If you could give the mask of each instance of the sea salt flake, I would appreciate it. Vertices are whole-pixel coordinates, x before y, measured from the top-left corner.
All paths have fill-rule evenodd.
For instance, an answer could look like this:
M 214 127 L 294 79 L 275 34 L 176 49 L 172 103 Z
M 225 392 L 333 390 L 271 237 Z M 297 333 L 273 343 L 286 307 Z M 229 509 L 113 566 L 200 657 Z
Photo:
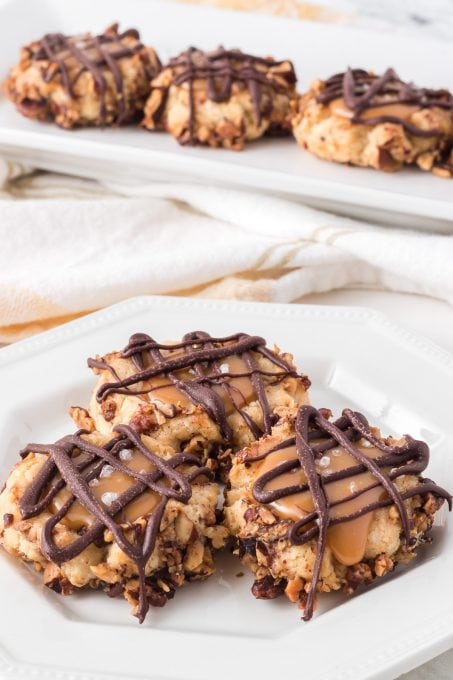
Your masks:
M 115 492 L 107 492 L 103 494 L 102 493 L 101 500 L 105 505 L 109 506 L 115 501 L 116 501 L 119 496 L 119 494 Z
M 188 373 L 195 376 L 196 375 L 196 371 L 192 368 L 190 368 L 189 370 L 188 368 Z
M 132 450 L 130 449 L 124 448 L 126 449 L 122 449 L 119 454 L 119 458 L 123 461 L 127 461 L 131 460 L 132 456 Z
M 363 439 L 360 443 L 361 446 L 365 448 L 373 448 L 374 446 L 371 442 L 366 439 Z
M 100 473 L 100 478 L 106 478 L 111 476 L 114 471 L 114 469 L 111 465 L 107 464 L 105 465 L 104 465 Z
M 318 463 L 320 467 L 325 468 L 326 468 L 330 465 L 331 461 L 330 457 L 326 455 L 320 458 L 319 463 Z
M 332 456 L 337 457 L 341 456 L 342 452 L 342 450 L 338 448 L 333 450 L 332 449 L 331 454 Z
M 222 363 L 219 367 L 219 368 L 222 373 L 226 373 L 230 371 L 228 363 Z
M 351 493 L 355 493 L 358 489 L 356 482 L 352 481 L 349 485 L 349 489 Z
M 88 482 L 89 487 L 95 487 L 99 485 L 99 481 L 96 477 Z

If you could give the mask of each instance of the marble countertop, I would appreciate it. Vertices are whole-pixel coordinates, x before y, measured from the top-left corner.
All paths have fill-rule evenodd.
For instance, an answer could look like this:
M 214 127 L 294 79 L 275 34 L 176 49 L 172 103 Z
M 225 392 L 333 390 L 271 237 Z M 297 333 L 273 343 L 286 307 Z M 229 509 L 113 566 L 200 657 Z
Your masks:
M 433 39 L 451 40 L 453 35 L 453 0 L 386 0 L 332 0 L 328 2 L 319 3 L 327 8 L 341 13 L 341 21 L 348 24 L 381 30 L 391 30 L 397 33 L 414 33 L 424 37 L 428 36 Z
M 256 11 L 302 19 L 349 25 L 407 34 L 409 33 L 433 39 L 451 40 L 453 33 L 453 0 L 370 0 L 227 0 L 176 0 L 181 2 L 247 11 Z

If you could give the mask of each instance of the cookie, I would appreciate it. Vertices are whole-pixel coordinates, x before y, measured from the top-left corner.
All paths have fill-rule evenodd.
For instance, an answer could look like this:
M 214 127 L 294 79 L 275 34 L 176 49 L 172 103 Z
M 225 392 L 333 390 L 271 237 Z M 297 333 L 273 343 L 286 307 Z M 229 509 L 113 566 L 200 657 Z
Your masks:
M 163 606 L 174 594 L 176 589 L 191 581 L 207 578 L 214 572 L 212 550 L 222 547 L 227 535 L 226 529 L 217 523 L 216 509 L 219 501 L 219 489 L 210 470 L 199 456 L 184 450 L 177 452 L 137 433 L 128 426 L 119 426 L 111 439 L 97 433 L 68 435 L 52 445 L 30 444 L 22 453 L 23 460 L 14 467 L 0 496 L 0 542 L 9 553 L 26 562 L 31 562 L 49 588 L 66 595 L 84 588 L 101 588 L 111 596 L 123 595 L 133 607 L 133 612 L 142 623 L 150 606 Z
M 19 63 L 13 68 L 4 84 L 4 92 L 20 113 L 29 118 L 40 120 L 52 120 L 63 128 L 93 125 L 97 126 L 118 125 L 132 121 L 143 112 L 143 108 L 150 91 L 150 81 L 160 70 L 160 63 L 155 51 L 141 43 L 138 31 L 130 29 L 120 33 L 116 23 L 100 35 L 85 34 L 74 36 L 66 36 L 60 33 L 49 34 L 23 48 Z
M 230 473 L 225 512 L 227 528 L 237 539 L 237 551 L 244 565 L 251 569 L 256 579 L 252 591 L 256 598 L 270 599 L 283 594 L 304 609 L 304 620 L 312 618 L 317 593 L 342 589 L 349 595 L 358 587 L 390 572 L 399 564 L 409 562 L 423 545 L 429 541 L 428 533 L 433 523 L 435 513 L 446 499 L 451 509 L 451 495 L 422 475 L 429 462 L 429 450 L 426 444 L 407 435 L 399 440 L 382 437 L 376 428 L 371 428 L 361 414 L 346 409 L 337 421 L 332 422 L 328 412 L 303 405 L 293 416 L 282 419 L 269 435 L 240 452 L 234 459 Z
M 366 166 L 386 171 L 396 171 L 407 165 L 415 165 L 424 170 L 432 170 L 441 157 L 445 148 L 453 138 L 453 96 L 449 91 L 420 88 L 399 78 L 393 69 L 389 69 L 381 76 L 359 69 L 350 69 L 344 73 L 337 74 L 325 81 L 315 81 L 305 95 L 301 96 L 293 120 L 293 132 L 298 144 L 322 159 L 359 166 Z
M 219 338 L 200 331 L 186 334 L 180 342 L 162 344 L 143 333 L 133 335 L 124 350 L 88 360 L 89 365 L 99 377 L 88 410 L 76 406 L 70 411 L 78 427 L 107 434 L 118 424 L 130 424 L 136 431 L 152 435 L 155 440 L 178 451 L 182 445 L 203 452 L 207 457 L 215 457 L 243 447 L 270 431 L 276 420 L 288 410 L 308 401 L 307 391 L 310 383 L 306 376 L 298 374 L 289 354 L 267 348 L 264 338 L 241 333 Z
M 150 96 L 146 104 L 143 125 L 147 130 L 166 130 L 183 145 L 193 145 L 200 144 L 237 150 L 243 149 L 245 143 L 259 138 L 268 133 L 282 133 L 290 131 L 290 105 L 295 96 L 296 76 L 291 62 L 257 57 L 244 53 L 236 49 L 228 50 L 221 47 L 209 53 L 192 47 L 171 60 L 153 81 Z

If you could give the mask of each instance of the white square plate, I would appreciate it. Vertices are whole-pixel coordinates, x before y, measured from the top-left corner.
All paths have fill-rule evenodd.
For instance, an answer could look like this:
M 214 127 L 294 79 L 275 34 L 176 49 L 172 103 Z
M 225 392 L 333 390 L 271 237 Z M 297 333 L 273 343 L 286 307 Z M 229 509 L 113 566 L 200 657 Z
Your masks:
M 156 178 L 232 186 L 268 192 L 302 200 L 325 209 L 415 226 L 453 231 L 452 182 L 412 169 L 390 174 L 324 162 L 298 148 L 293 139 L 267 139 L 251 144 L 242 153 L 202 148 L 181 148 L 168 133 L 147 133 L 137 127 L 117 129 L 63 131 L 55 126 L 25 119 L 0 94 L 0 153 L 42 167 L 70 173 L 121 181 L 148 181 Z M 192 44 L 208 50 L 221 44 L 258 54 L 293 59 L 302 91 L 313 79 L 327 77 L 351 65 L 382 71 L 389 66 L 395 67 L 402 77 L 426 86 L 453 87 L 450 44 L 424 40 L 422 50 L 418 39 L 337 26 L 298 21 L 278 17 L 192 6 L 156 0 L 79 0 L 69 5 L 56 0 L 0 0 L 0 79 L 17 60 L 20 46 L 49 32 L 62 31 L 69 34 L 89 30 L 100 31 L 117 19 L 125 27 L 134 26 L 140 29 L 144 41 L 156 47 L 163 61 Z
M 227 680 L 251 676 L 264 680 L 307 678 L 311 680 L 351 680 L 391 678 L 445 650 L 453 641 L 453 548 L 452 523 L 446 524 L 446 511 L 442 511 L 435 532 L 435 542 L 410 569 L 397 570 L 392 577 L 348 600 L 341 595 L 320 597 L 320 608 L 311 623 L 302 623 L 299 610 L 286 601 L 258 602 L 250 595 L 251 576 L 236 577 L 242 565 L 230 556 L 218 559 L 218 573 L 206 582 L 187 586 L 162 610 L 151 611 L 146 623 L 141 626 L 130 616 L 126 602 L 107 598 L 101 593 L 89 592 L 63 598 L 41 586 L 39 577 L 0 550 L 0 678 L 36 680 L 111 680 L 115 678 L 158 680 Z M 240 303 L 151 297 L 133 299 L 0 351 L 0 376 L 3 398 L 0 414 L 0 479 L 5 479 L 21 448 L 30 441 L 50 442 L 74 428 L 66 412 L 69 405 L 86 403 L 94 382 L 85 362 L 88 356 L 124 346 L 131 333 L 144 330 L 161 339 L 180 337 L 186 330 L 205 329 L 217 336 L 240 330 L 260 334 L 294 354 L 298 365 L 312 380 L 311 403 L 338 411 L 346 405 L 361 410 L 387 433 L 409 433 L 430 443 L 432 454 L 428 475 L 451 490 L 453 486 L 453 426 L 450 401 L 453 372 L 453 356 L 393 325 L 384 316 L 366 309 Z

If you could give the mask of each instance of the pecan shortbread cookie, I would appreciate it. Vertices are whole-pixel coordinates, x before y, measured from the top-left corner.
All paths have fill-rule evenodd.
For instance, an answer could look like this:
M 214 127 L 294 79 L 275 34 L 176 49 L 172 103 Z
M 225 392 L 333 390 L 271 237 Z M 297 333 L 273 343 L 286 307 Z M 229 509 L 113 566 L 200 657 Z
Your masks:
M 160 70 L 160 63 L 155 51 L 141 43 L 139 33 L 134 28 L 118 33 L 118 25 L 114 24 L 99 35 L 85 34 L 74 36 L 66 36 L 60 33 L 49 34 L 23 48 L 19 63 L 13 68 L 4 84 L 4 92 L 24 116 L 39 120 L 53 120 L 63 128 L 92 125 L 117 125 L 129 122 L 143 112 L 143 108 L 150 91 L 150 81 Z
M 263 338 L 240 333 L 227 337 L 215 338 L 204 332 L 193 332 L 185 335 L 181 342 L 162 344 L 141 333 L 133 335 L 123 352 L 115 352 L 87 361 L 99 378 L 88 409 L 73 407 L 70 412 L 78 427 L 108 434 L 117 424 L 129 424 L 137 431 L 151 434 L 156 440 L 177 450 L 183 445 L 191 450 L 199 450 L 214 457 L 244 447 L 270 430 L 278 418 L 298 405 L 308 403 L 309 378 L 296 372 L 291 355 L 269 349 Z
M 193 145 L 200 144 L 237 150 L 242 149 L 246 142 L 260 138 L 266 133 L 281 133 L 290 131 L 290 106 L 295 96 L 296 76 L 291 62 L 251 56 L 236 49 L 228 50 L 220 48 L 210 53 L 191 48 L 171 60 L 153 81 L 151 93 L 145 108 L 144 127 L 150 130 L 164 129 L 173 135 L 180 144 Z
M 447 499 L 451 510 L 451 495 L 431 481 L 422 477 L 429 460 L 429 446 L 406 435 L 399 440 L 382 438 L 377 428 L 371 428 L 361 414 L 346 409 L 336 423 L 329 420 L 330 412 L 303 405 L 293 417 L 282 419 L 270 434 L 239 453 L 233 461 L 225 511 L 227 527 L 237 540 L 237 551 L 243 563 L 251 569 L 256 579 L 252 591 L 255 597 L 269 599 L 284 593 L 291 602 L 299 602 L 307 621 L 314 611 L 316 593 L 342 589 L 349 595 L 358 587 L 388 573 L 401 563 L 408 563 L 423 544 L 429 542 L 428 533 L 433 523 L 435 513 Z
M 109 441 L 97 433 L 69 435 L 52 445 L 30 445 L 22 452 L 23 460 L 14 467 L 0 496 L 0 543 L 11 555 L 33 564 L 47 586 L 59 593 L 68 594 L 87 587 L 104 589 L 110 596 L 123 595 L 133 607 L 133 612 L 142 623 L 150 606 L 163 606 L 179 587 L 190 581 L 204 579 L 213 573 L 213 550 L 222 547 L 227 535 L 226 529 L 218 524 L 216 510 L 219 499 L 219 486 L 212 481 L 212 472 L 199 457 L 184 450 L 178 453 L 145 436 L 141 436 L 127 426 L 121 426 Z
M 453 96 L 449 91 L 420 88 L 399 78 L 393 70 L 389 69 L 381 76 L 359 69 L 350 70 L 337 74 L 325 81 L 315 81 L 308 92 L 300 97 L 293 121 L 293 132 L 298 144 L 322 159 L 360 166 L 367 166 L 386 171 L 400 170 L 404 165 L 415 165 L 424 170 L 431 170 L 442 156 L 444 148 L 453 138 Z

